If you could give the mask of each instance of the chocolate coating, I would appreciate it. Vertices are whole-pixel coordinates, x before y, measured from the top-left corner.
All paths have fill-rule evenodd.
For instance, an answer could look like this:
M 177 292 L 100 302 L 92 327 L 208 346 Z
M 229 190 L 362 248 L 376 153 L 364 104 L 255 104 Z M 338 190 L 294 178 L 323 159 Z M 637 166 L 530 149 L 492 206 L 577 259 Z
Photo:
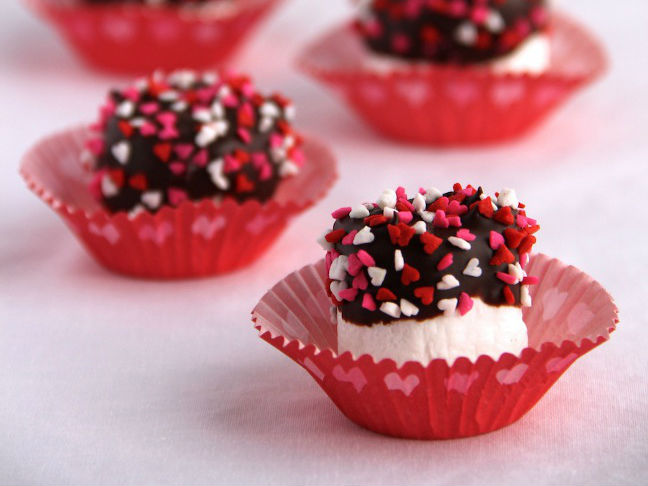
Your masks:
M 539 228 L 528 223 L 523 209 L 509 209 L 515 222 L 508 225 L 481 213 L 477 203 L 481 200 L 482 191 L 480 187 L 473 195 L 463 197 L 460 204 L 468 209 L 460 218 L 461 225 L 443 228 L 433 223 L 425 223 L 426 232 L 443 240 L 433 252 L 424 250 L 423 235 L 413 233 L 413 225 L 423 220 L 420 212 L 412 211 L 412 219 L 402 226 L 410 234 L 401 241 L 393 239 L 399 224 L 399 212 L 389 221 L 370 227 L 374 238 L 372 242 L 359 244 L 344 243 L 340 240 L 333 245 L 333 251 L 348 257 L 364 250 L 376 261 L 374 266 L 387 270 L 383 282 L 378 286 L 372 285 L 367 266 L 362 266 L 361 270 L 369 283 L 364 291 L 360 288 L 356 298 L 338 300 L 331 292 L 331 296 L 346 321 L 362 325 L 391 322 L 398 319 L 380 311 L 379 289 L 385 289 L 394 294 L 395 298 L 385 299 L 397 303 L 404 299 L 418 307 L 418 314 L 407 319 L 424 320 L 444 313 L 438 308 L 439 300 L 457 298 L 464 292 L 471 297 L 478 297 L 492 306 L 509 305 L 521 306 L 521 282 L 509 285 L 496 276 L 498 272 L 506 273 L 510 272 L 509 263 L 491 264 L 496 252 L 490 244 L 491 231 L 501 235 L 509 228 L 512 238 L 502 236 L 503 246 L 509 245 L 513 265 L 519 263 L 521 253 L 528 253 L 536 238 L 530 235 Z M 370 211 L 369 219 L 346 216 L 336 220 L 332 231 L 343 230 L 345 235 L 371 224 L 371 217 L 383 214 L 383 209 L 375 205 Z M 395 250 L 400 250 L 406 265 L 412 267 L 419 275 L 419 279 L 409 282 L 403 282 L 404 270 L 398 270 L 395 265 Z M 448 238 L 457 236 L 458 230 L 468 230 L 475 238 L 469 242 L 470 250 L 462 249 L 452 244 Z M 452 275 L 458 282 L 459 286 L 445 290 L 436 287 L 445 275 Z M 477 277 L 463 273 L 472 258 L 478 259 L 481 275 Z M 431 302 L 423 304 L 419 288 L 434 288 L 434 296 Z M 374 311 L 363 306 L 363 295 L 369 293 L 378 306 Z M 452 254 L 452 263 L 446 268 L 439 270 L 438 265 L 448 254 Z M 348 288 L 353 288 L 355 276 L 346 271 L 344 281 Z M 442 195 L 450 200 L 462 196 L 459 190 Z M 507 300 L 505 287 L 511 292 Z M 434 208 L 434 202 L 426 207 Z
M 426 60 L 443 64 L 467 64 L 483 62 L 508 54 L 514 50 L 531 35 L 547 27 L 547 13 L 546 0 L 437 0 L 428 2 L 405 0 L 371 0 L 363 11 L 357 24 L 359 30 L 369 48 L 376 52 L 412 60 Z
M 206 80 L 191 72 L 150 79 L 135 87 L 111 92 L 97 127 L 101 134 L 89 147 L 95 147 L 93 166 L 95 172 L 94 189 L 103 204 L 111 211 L 129 211 L 139 208 L 155 211 L 164 205 L 176 206 L 186 199 L 197 201 L 206 198 L 231 197 L 240 202 L 251 199 L 266 201 L 273 195 L 281 179 L 294 173 L 301 162 L 300 137 L 294 133 L 288 121 L 291 110 L 290 102 L 279 95 L 264 97 L 253 91 L 250 81 L 244 77 L 233 77 L 220 80 Z M 218 135 L 211 133 L 211 127 L 217 127 Z

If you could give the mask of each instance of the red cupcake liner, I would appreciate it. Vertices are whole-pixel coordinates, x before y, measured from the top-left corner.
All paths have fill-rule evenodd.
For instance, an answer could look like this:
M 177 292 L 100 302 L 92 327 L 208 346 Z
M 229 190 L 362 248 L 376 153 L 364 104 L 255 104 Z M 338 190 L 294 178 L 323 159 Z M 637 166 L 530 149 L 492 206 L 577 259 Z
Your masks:
M 89 64 L 101 69 L 128 74 L 145 74 L 157 69 L 170 70 L 180 68 L 204 69 L 226 64 L 251 31 L 282 0 L 235 0 L 231 8 L 218 12 L 193 11 L 174 7 L 153 7 L 142 5 L 90 5 L 80 2 L 75 4 L 58 0 L 24 0 L 39 14 L 53 24 L 70 46 Z
M 124 212 L 112 213 L 105 210 L 92 196 L 88 188 L 92 174 L 82 167 L 81 156 L 89 132 L 84 128 L 75 128 L 48 137 L 35 145 L 24 157 L 21 164 L 21 173 L 30 188 L 61 216 L 94 258 L 108 269 L 132 276 L 152 278 L 181 278 L 214 275 L 232 271 L 250 264 L 262 255 L 281 234 L 292 217 L 307 209 L 326 194 L 337 177 L 334 157 L 325 146 L 307 137 L 303 146 L 306 162 L 297 175 L 282 181 L 272 199 L 264 203 L 254 200 L 238 203 L 230 199 L 217 203 L 207 199 L 199 202 L 186 201 L 176 208 L 166 206 L 154 214 L 144 211 L 133 217 Z
M 327 294 L 325 264 L 321 261 L 291 274 L 272 288 L 254 308 L 252 318 L 261 337 L 302 366 L 322 388 L 344 415 L 354 422 L 368 429 L 391 436 L 420 439 L 446 439 L 471 436 L 492 431 L 513 423 L 529 411 L 576 359 L 608 339 L 618 320 L 618 311 L 611 297 L 598 283 L 577 269 L 540 253 L 532 257 L 527 270 L 542 282 L 532 290 L 534 305 L 524 310 L 524 320 L 528 327 L 529 345 L 519 356 L 504 354 L 497 360 L 482 355 L 474 362 L 460 357 L 451 366 L 443 359 L 434 360 L 426 366 L 412 360 L 399 367 L 390 358 L 375 363 L 371 356 L 363 355 L 355 359 L 348 351 L 338 356 L 336 323 Z
M 551 58 L 549 68 L 542 74 L 528 74 L 498 73 L 483 67 L 461 68 L 445 66 L 413 64 L 408 68 L 398 68 L 386 73 L 380 73 L 368 66 L 374 55 L 367 49 L 351 26 L 341 26 L 326 35 L 306 49 L 297 61 L 300 69 L 321 82 L 337 90 L 356 113 L 378 132 L 389 137 L 406 142 L 434 145 L 466 145 L 499 142 L 515 138 L 529 131 L 580 88 L 598 78 L 606 69 L 606 57 L 598 41 L 585 29 L 562 14 L 555 14 L 551 34 Z

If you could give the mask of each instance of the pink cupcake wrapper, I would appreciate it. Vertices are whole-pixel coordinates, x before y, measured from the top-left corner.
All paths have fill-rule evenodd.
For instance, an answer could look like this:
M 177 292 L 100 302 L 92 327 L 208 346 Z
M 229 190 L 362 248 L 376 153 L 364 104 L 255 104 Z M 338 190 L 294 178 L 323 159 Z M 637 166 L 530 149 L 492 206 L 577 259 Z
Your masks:
M 468 145 L 506 141 L 522 135 L 535 126 L 579 89 L 602 75 L 607 64 L 604 52 L 597 40 L 583 27 L 561 14 L 555 14 L 551 34 L 551 59 L 549 68 L 542 74 L 501 74 L 485 68 L 463 68 L 429 65 L 398 69 L 385 73 L 376 72 L 368 63 L 375 55 L 368 50 L 352 27 L 345 25 L 333 30 L 306 49 L 297 62 L 301 70 L 340 93 L 354 111 L 379 133 L 401 141 L 433 145 Z
M 282 0 L 237 0 L 231 9 L 219 13 L 193 12 L 173 7 L 153 7 L 141 5 L 103 5 L 71 4 L 56 0 L 25 0 L 30 7 L 55 26 L 67 43 L 89 64 L 110 71 L 132 74 L 148 73 L 156 69 L 170 69 L 181 68 L 203 69 L 226 64 L 254 27 L 279 4 Z
M 450 366 L 444 359 L 438 359 L 425 366 L 417 362 L 408 362 L 399 367 L 390 358 L 376 362 L 368 354 L 355 358 L 348 351 L 338 356 L 336 326 L 325 287 L 326 279 L 324 261 L 307 266 L 289 275 L 266 294 L 252 311 L 252 319 L 261 337 L 303 367 L 323 389 L 344 415 L 365 428 L 392 436 L 420 439 L 445 439 L 472 436 L 492 431 L 513 423 L 529 411 L 576 359 L 608 339 L 618 320 L 618 311 L 611 297 L 598 283 L 577 269 L 540 253 L 532 257 L 528 272 L 541 278 L 541 284 L 532 290 L 534 305 L 523 312 L 529 333 L 529 346 L 518 356 L 506 353 L 497 360 L 482 355 L 474 362 L 462 357 Z
M 303 147 L 307 162 L 297 175 L 282 181 L 272 199 L 264 204 L 254 200 L 238 203 L 230 199 L 217 203 L 207 200 L 197 202 L 185 201 L 178 208 L 166 207 L 154 214 L 142 212 L 132 218 L 123 212 L 113 214 L 103 209 L 90 193 L 88 186 L 91 174 L 82 167 L 81 156 L 88 133 L 85 128 L 75 128 L 48 137 L 36 144 L 24 157 L 21 164 L 21 173 L 31 190 L 59 214 L 95 259 L 110 270 L 138 277 L 157 278 L 182 278 L 221 274 L 249 265 L 263 254 L 284 230 L 292 217 L 310 207 L 327 193 L 337 176 L 334 157 L 324 145 L 307 137 Z

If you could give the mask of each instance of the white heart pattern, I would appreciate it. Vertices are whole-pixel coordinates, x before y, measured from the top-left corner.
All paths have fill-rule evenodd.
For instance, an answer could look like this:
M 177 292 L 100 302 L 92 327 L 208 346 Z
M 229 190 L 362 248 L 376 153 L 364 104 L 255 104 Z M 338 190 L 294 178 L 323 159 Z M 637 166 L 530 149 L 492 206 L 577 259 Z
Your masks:
M 386 375 L 384 379 L 385 384 L 389 390 L 398 390 L 402 392 L 408 397 L 412 392 L 420 383 L 420 379 L 415 375 L 411 374 L 404 378 L 402 378 L 399 374 L 395 372 L 391 372 Z
M 248 232 L 254 235 L 258 235 L 266 228 L 276 221 L 277 217 L 278 216 L 274 215 L 266 216 L 262 214 L 258 214 L 251 220 L 247 223 L 245 227 Z
M 145 226 L 140 229 L 138 235 L 143 240 L 147 240 L 151 241 L 160 247 L 164 243 L 167 238 L 173 234 L 173 228 L 170 223 L 166 222 L 162 222 L 157 228 L 150 225 Z
M 367 383 L 367 380 L 360 368 L 356 367 L 352 367 L 347 371 L 344 370 L 341 365 L 336 365 L 334 368 L 332 373 L 334 378 L 341 382 L 351 383 L 357 392 L 360 393 Z
M 561 307 L 564 303 L 567 297 L 567 292 L 560 292 L 557 288 L 552 288 L 545 292 L 542 298 L 543 310 L 543 320 L 549 320 L 555 317 Z
M 430 89 L 426 83 L 419 81 L 409 81 L 403 80 L 396 84 L 395 88 L 399 95 L 406 100 L 413 106 L 419 106 L 425 103 L 430 97 Z
M 108 241 L 111 245 L 115 245 L 118 241 L 120 239 L 120 235 L 116 227 L 110 223 L 103 226 L 99 226 L 94 223 L 90 223 L 88 227 L 89 232 L 95 235 L 102 237 Z
M 494 103 L 502 107 L 507 107 L 516 101 L 522 98 L 524 94 L 525 88 L 524 83 L 513 81 L 503 82 L 497 84 L 492 88 L 491 95 Z
M 548 360 L 546 364 L 546 369 L 548 373 L 559 372 L 564 370 L 579 357 L 576 353 L 571 353 L 563 358 L 558 357 Z
M 474 371 L 469 374 L 459 373 L 454 373 L 448 378 L 444 380 L 444 384 L 448 391 L 455 391 L 459 393 L 466 394 L 468 390 L 472 384 L 479 376 L 479 372 Z
M 580 334 L 587 326 L 594 316 L 594 313 L 590 309 L 588 305 L 582 302 L 579 302 L 572 308 L 567 316 L 567 323 L 569 331 L 573 334 Z
M 325 375 L 315 363 L 309 358 L 305 358 L 303 362 L 304 367 L 308 369 L 319 381 L 322 381 Z
M 192 233 L 202 236 L 206 240 L 212 239 L 212 238 L 216 232 L 224 227 L 227 219 L 223 216 L 218 216 L 211 220 L 206 216 L 201 216 L 195 220 L 192 226 Z
M 511 385 L 519 382 L 526 372 L 529 367 L 526 363 L 521 363 L 516 365 L 510 369 L 502 369 L 496 373 L 496 378 L 501 384 L 506 385 Z

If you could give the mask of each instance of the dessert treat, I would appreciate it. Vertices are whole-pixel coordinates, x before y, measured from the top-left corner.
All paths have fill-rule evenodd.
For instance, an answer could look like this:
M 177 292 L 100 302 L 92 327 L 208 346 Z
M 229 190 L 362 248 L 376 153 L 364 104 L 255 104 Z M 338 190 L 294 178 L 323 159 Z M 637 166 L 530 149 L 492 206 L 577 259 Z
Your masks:
M 489 198 L 480 188 L 455 186 L 445 194 L 435 189 L 421 190 L 411 198 L 401 189 L 384 192 L 377 202 L 339 208 L 333 212 L 334 224 L 324 232 L 319 242 L 328 250 L 326 258 L 291 273 L 269 290 L 251 313 L 259 336 L 304 368 L 345 416 L 359 425 L 382 434 L 415 439 L 444 439 L 473 436 L 493 431 L 513 423 L 527 413 L 576 359 L 607 340 L 618 322 L 618 311 L 610 295 L 593 279 L 572 266 L 542 254 L 530 254 L 538 227 L 511 190 L 503 190 Z M 596 376 L 585 378 L 595 382 Z
M 506 141 L 525 134 L 578 89 L 602 74 L 606 66 L 605 54 L 597 40 L 581 26 L 558 12 L 548 12 L 549 0 L 365 0 L 359 9 L 358 18 L 351 23 L 334 29 L 308 47 L 300 56 L 299 65 L 304 71 L 341 94 L 346 104 L 379 133 L 400 141 L 433 145 L 470 145 Z
M 302 137 L 292 129 L 293 105 L 281 95 L 264 96 L 257 92 L 247 76 L 203 74 L 192 71 L 177 71 L 167 75 L 157 73 L 139 80 L 125 89 L 112 91 L 100 111 L 99 121 L 90 128 L 75 128 L 46 138 L 35 145 L 24 158 L 20 169 L 30 188 L 61 216 L 97 261 L 112 271 L 145 278 L 184 278 L 220 274 L 247 266 L 263 255 L 282 233 L 292 219 L 326 194 L 336 177 L 335 159 L 325 146 L 309 137 Z
M 462 356 L 475 360 L 482 354 L 498 359 L 505 352 L 517 355 L 528 345 L 527 329 L 522 318 L 522 307 L 531 305 L 528 286 L 538 282 L 524 271 L 539 226 L 526 215 L 513 190 L 505 189 L 492 198 L 479 189 L 455 184 L 453 191 L 443 194 L 436 189 L 422 190 L 409 200 L 403 188 L 385 191 L 377 202 L 350 208 L 341 208 L 333 213 L 335 223 L 322 239 L 327 251 L 331 297 L 337 308 L 338 334 L 338 353 L 350 351 L 356 356 L 369 353 L 374 359 L 392 358 L 399 364 L 415 359 L 425 365 L 433 359 L 444 358 L 450 363 Z
M 42 17 L 53 24 L 67 43 L 89 64 L 102 70 L 137 75 L 159 69 L 171 70 L 180 68 L 205 69 L 225 66 L 263 18 L 267 16 L 281 0 L 24 0 Z
M 370 0 L 364 3 L 356 25 L 367 46 L 374 52 L 394 58 L 443 64 L 467 65 L 488 64 L 502 72 L 542 72 L 549 64 L 549 43 L 548 34 L 549 18 L 546 0 L 441 0 L 430 2 L 413 2 L 402 0 Z
M 220 78 L 214 74 L 199 75 L 191 71 L 176 71 L 167 76 L 158 72 L 122 90 L 111 92 L 96 124 L 97 136 L 88 141 L 89 159 L 95 175 L 91 184 L 94 193 L 110 211 L 156 211 L 165 205 L 177 206 L 186 200 L 198 201 L 207 198 L 218 200 L 230 196 L 240 202 L 251 199 L 267 202 L 283 179 L 295 175 L 304 161 L 301 137 L 293 130 L 291 123 L 295 110 L 291 102 L 279 94 L 265 96 L 257 92 L 248 77 L 231 75 Z

